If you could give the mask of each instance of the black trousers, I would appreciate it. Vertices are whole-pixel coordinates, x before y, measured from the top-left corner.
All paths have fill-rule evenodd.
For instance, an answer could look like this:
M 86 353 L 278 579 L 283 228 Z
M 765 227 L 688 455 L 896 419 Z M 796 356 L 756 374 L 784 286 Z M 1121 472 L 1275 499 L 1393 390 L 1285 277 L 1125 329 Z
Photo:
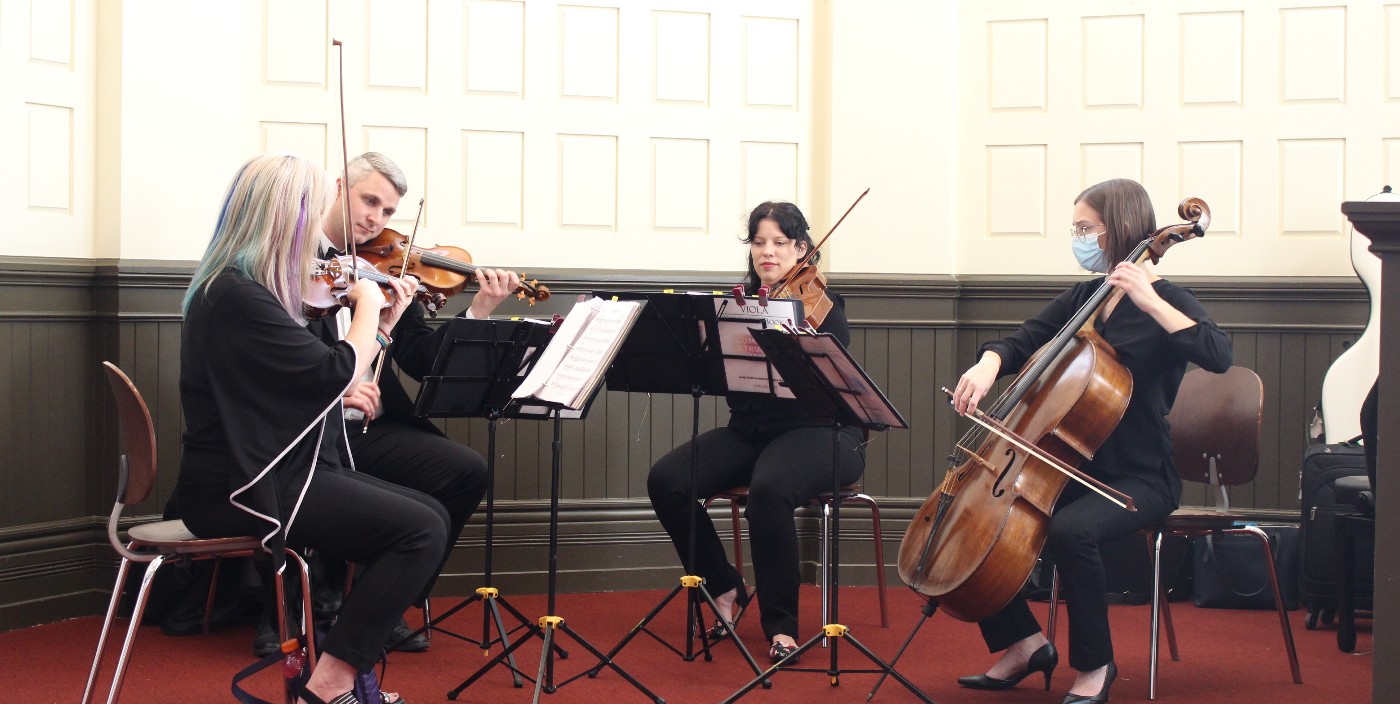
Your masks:
M 699 462 L 696 472 L 697 500 L 702 501 L 714 494 L 737 485 L 750 487 L 745 516 L 748 522 L 763 631 L 768 638 L 781 634 L 797 637 L 798 599 L 800 579 L 794 511 L 832 486 L 832 429 L 819 427 L 798 428 L 770 437 L 750 435 L 725 426 L 699 435 Z M 692 454 L 690 441 L 664 455 L 652 468 L 648 478 L 648 492 L 655 511 L 689 574 L 703 577 L 712 596 L 744 587 L 707 512 L 696 510 L 695 564 L 689 564 L 690 493 Z M 840 433 L 838 473 L 842 484 L 857 482 L 864 470 L 864 448 L 861 433 L 847 428 Z
M 1132 497 L 1137 512 L 1126 511 L 1072 480 L 1065 489 L 1050 520 L 1045 548 L 1056 564 L 1065 595 L 1069 635 L 1069 664 L 1078 671 L 1092 671 L 1114 660 L 1108 618 L 1106 567 L 1101 558 L 1100 545 L 1127 536 L 1158 522 L 1174 510 L 1176 502 L 1157 486 L 1136 478 L 1116 478 L 1104 483 Z M 1000 612 L 978 623 L 989 650 L 994 653 L 1042 630 L 1024 599 L 1018 596 Z
M 335 469 L 317 469 L 305 493 L 287 539 L 293 548 L 310 548 L 338 560 L 352 561 L 363 566 L 356 586 L 343 605 L 340 617 L 320 645 L 322 650 L 365 672 L 374 666 L 395 623 L 437 571 L 447 540 L 449 515 L 437 501 L 421 493 L 354 472 Z M 178 500 L 187 526 L 199 537 L 212 537 L 261 534 L 268 526 L 229 503 L 226 487 L 182 488 Z
M 434 498 L 445 508 L 449 517 L 446 546 L 432 577 L 414 603 L 420 603 L 426 598 L 470 517 L 479 505 L 486 491 L 486 462 L 477 452 L 459 443 L 421 428 L 388 418 L 372 421 L 363 434 L 360 421 L 348 422 L 346 428 L 356 470 L 394 484 L 416 490 Z

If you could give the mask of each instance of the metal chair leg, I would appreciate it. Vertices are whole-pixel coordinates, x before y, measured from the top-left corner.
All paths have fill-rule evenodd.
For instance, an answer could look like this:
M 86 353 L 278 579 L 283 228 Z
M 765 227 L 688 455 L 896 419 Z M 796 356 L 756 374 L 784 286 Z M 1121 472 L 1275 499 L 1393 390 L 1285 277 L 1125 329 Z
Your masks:
M 880 607 L 882 628 L 888 628 L 889 624 L 888 616 L 883 538 L 879 509 L 878 505 L 872 497 L 863 493 L 854 495 L 849 498 L 866 504 L 871 511 L 877 576 L 877 584 Z
M 1293 637 L 1284 602 L 1282 598 L 1271 547 L 1268 536 L 1264 531 L 1256 526 L 1246 526 L 1241 529 L 1227 532 L 1248 532 L 1259 539 L 1265 552 L 1265 561 L 1268 568 L 1283 638 L 1290 666 L 1292 676 L 1294 684 L 1302 684 L 1302 680 Z
M 1158 664 L 1161 612 L 1161 553 L 1162 535 L 1161 531 L 1154 531 L 1152 543 L 1153 551 L 1153 576 L 1152 609 L 1150 617 L 1151 629 L 1149 663 L 1149 700 L 1156 700 L 1156 685 Z
M 103 658 L 108 635 L 115 619 L 117 610 L 123 593 L 123 588 L 131 561 L 122 557 L 117 575 L 116 581 L 103 624 L 90 672 L 82 699 L 80 704 L 89 704 L 94 693 L 96 681 Z
M 112 686 L 107 700 L 108 704 L 115 704 L 118 699 L 129 657 L 145 608 L 154 576 L 167 558 L 165 555 L 159 555 L 149 563 L 143 577 L 127 633 L 114 674 Z
M 1058 614 L 1059 590 L 1059 576 L 1057 567 L 1052 567 L 1052 574 L 1047 621 L 1046 635 L 1051 644 L 1055 642 Z

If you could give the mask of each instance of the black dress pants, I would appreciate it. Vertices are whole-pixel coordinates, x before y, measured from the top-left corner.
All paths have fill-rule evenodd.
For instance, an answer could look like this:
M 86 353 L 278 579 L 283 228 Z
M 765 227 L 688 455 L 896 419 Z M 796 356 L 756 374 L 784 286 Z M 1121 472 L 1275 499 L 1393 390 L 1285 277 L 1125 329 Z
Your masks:
M 832 486 L 833 428 L 801 427 L 772 436 L 754 435 L 725 426 L 699 435 L 699 462 L 695 473 L 698 502 L 729 487 L 748 486 L 749 492 L 745 514 L 749 527 L 753 563 L 763 629 L 768 639 L 780 634 L 797 637 L 800 574 L 794 511 Z M 690 441 L 665 454 L 652 468 L 648 478 L 648 492 L 655 511 L 689 574 L 705 578 L 708 592 L 716 596 L 743 585 L 707 512 L 696 509 L 695 564 L 688 564 L 692 457 Z M 860 432 L 847 428 L 840 432 L 838 473 L 842 485 L 858 481 L 864 469 L 864 445 Z
M 432 577 L 414 603 L 420 603 L 427 598 L 436 579 L 462 532 L 465 524 L 479 505 L 486 491 L 486 462 L 476 451 L 436 433 L 389 418 L 372 421 L 363 434 L 360 421 L 348 422 L 346 428 L 356 470 L 390 483 L 416 490 L 434 498 L 445 508 L 449 517 L 447 543 Z
M 385 641 L 399 618 L 434 575 L 447 542 L 448 514 L 437 501 L 423 494 L 355 472 L 320 468 L 314 473 L 297 510 L 287 542 L 293 548 L 311 548 L 335 559 L 363 564 L 356 586 L 345 602 L 339 619 L 320 645 L 322 650 L 365 672 L 380 658 Z M 226 487 L 180 487 L 178 500 L 187 525 L 196 536 L 213 537 L 262 534 L 268 525 L 229 503 Z
M 1160 521 L 1174 510 L 1176 502 L 1159 487 L 1139 479 L 1119 477 L 1103 483 L 1132 497 L 1138 511 L 1130 513 L 1072 480 L 1063 492 L 1049 523 L 1045 548 L 1056 564 L 1065 593 L 1069 634 L 1069 664 L 1077 671 L 1091 671 L 1112 662 L 1113 654 L 1108 618 L 1106 569 L 1101 557 L 1100 545 L 1127 536 Z M 989 650 L 994 653 L 1042 630 L 1024 598 L 1017 596 L 1002 611 L 978 623 Z

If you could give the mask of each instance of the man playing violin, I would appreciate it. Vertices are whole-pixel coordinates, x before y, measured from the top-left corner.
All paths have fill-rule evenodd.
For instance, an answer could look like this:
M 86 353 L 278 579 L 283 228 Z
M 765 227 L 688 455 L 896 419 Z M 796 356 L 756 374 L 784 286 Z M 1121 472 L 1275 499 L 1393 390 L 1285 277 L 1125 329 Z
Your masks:
M 439 573 L 467 522 L 485 494 L 486 463 L 479 453 L 446 437 L 434 424 L 414 414 L 412 400 L 395 373 L 395 365 L 417 380 L 430 371 L 446 327 L 433 328 L 425 322 L 423 304 L 412 302 L 394 327 L 379 331 L 391 340 L 376 383 L 372 374 L 344 396 L 346 429 L 356 471 L 429 495 L 441 503 L 449 515 L 448 543 L 434 576 Z M 358 247 L 382 233 L 408 189 L 405 175 L 395 162 L 376 152 L 366 152 L 348 163 L 348 188 L 338 178 L 335 203 L 325 221 L 320 254 L 347 253 L 350 236 Z M 513 272 L 482 268 L 475 275 L 481 287 L 461 316 L 484 319 L 521 284 Z M 311 331 L 332 344 L 344 336 L 346 310 L 308 325 Z M 421 651 L 429 646 L 423 635 L 404 641 L 411 632 L 402 618 L 386 645 L 396 645 L 398 650 Z M 427 598 L 433 582 L 429 580 L 415 604 Z M 350 227 L 346 227 L 343 198 L 348 197 Z

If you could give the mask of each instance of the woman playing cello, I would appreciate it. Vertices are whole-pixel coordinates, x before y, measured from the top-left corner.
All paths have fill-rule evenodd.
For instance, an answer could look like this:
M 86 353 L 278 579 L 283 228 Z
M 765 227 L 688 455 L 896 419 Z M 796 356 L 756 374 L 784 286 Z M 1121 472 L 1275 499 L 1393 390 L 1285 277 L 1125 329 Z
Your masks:
M 1075 482 L 1065 488 L 1050 519 L 1045 546 L 1058 568 L 1067 592 L 1070 662 L 1077 676 L 1063 703 L 1106 702 L 1115 673 L 1108 620 L 1106 577 L 1099 546 L 1156 523 L 1175 510 L 1181 494 L 1166 419 L 1189 361 L 1213 372 L 1224 372 L 1232 362 L 1231 344 L 1190 292 L 1125 259 L 1130 251 L 1155 230 L 1155 215 L 1146 191 L 1135 181 L 1118 179 L 1091 186 L 1074 200 L 1071 247 L 1081 267 L 1103 275 L 1115 289 L 1095 323 L 1095 330 L 1112 346 L 1120 363 L 1132 373 L 1132 395 L 1121 422 L 1083 469 L 1090 476 L 1133 498 L 1137 511 L 1125 511 Z M 1099 277 L 1071 287 L 1009 337 L 982 345 L 979 362 L 961 376 L 952 401 L 958 413 L 973 413 L 999 375 L 1016 373 L 1043 344 L 1049 341 L 1105 280 Z M 967 688 L 995 690 L 1011 688 L 1032 673 L 1044 673 L 1047 688 L 1059 656 L 1024 601 L 1018 598 L 979 624 L 991 652 L 1006 651 L 986 673 L 957 680 Z

